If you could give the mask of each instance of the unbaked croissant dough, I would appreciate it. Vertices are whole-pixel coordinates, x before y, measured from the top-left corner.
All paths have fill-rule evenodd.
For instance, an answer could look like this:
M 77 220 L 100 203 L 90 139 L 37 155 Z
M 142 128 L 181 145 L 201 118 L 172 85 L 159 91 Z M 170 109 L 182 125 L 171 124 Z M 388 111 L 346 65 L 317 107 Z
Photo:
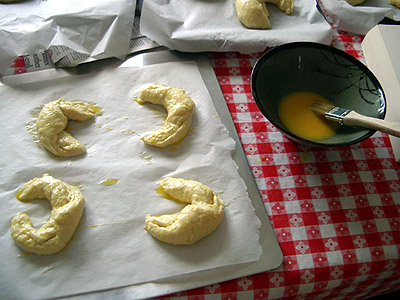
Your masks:
M 168 87 L 163 85 L 153 85 L 141 90 L 139 97 L 136 101 L 140 104 L 147 102 L 164 106 L 166 109 L 168 114 L 163 128 L 154 132 L 148 136 L 141 138 L 147 144 L 162 148 L 177 142 L 185 137 L 191 125 L 192 116 L 195 108 L 195 104 L 191 98 L 181 89 Z
M 400 0 L 389 0 L 391 4 L 397 7 L 398 8 L 400 8 Z
M 269 20 L 270 14 L 267 8 L 265 3 L 269 3 L 273 4 L 278 7 L 278 9 L 288 15 L 292 14 L 294 4 L 294 0 L 236 0 L 236 12 L 239 20 L 242 24 L 248 28 L 259 29 L 267 29 L 272 27 Z
M 71 102 L 60 99 L 49 103 L 44 106 L 39 114 L 36 124 L 39 140 L 44 147 L 56 156 L 67 157 L 77 156 L 86 153 L 86 149 L 84 145 L 73 137 L 65 130 L 68 120 L 85 121 L 93 117 L 95 113 L 93 106 L 80 102 Z
M 265 4 L 260 2 L 256 0 L 236 0 L 236 10 L 237 16 L 239 20 L 242 24 L 248 28 L 259 29 L 266 29 L 271 28 L 271 25 L 269 19 L 270 14 Z
M 293 10 L 294 2 L 294 0 L 258 0 L 261 2 L 270 3 L 275 5 L 281 11 L 288 15 L 292 14 Z
M 166 177 L 160 181 L 160 186 L 166 194 L 180 201 L 189 203 L 177 214 L 157 216 L 153 216 L 147 215 L 145 221 L 145 229 L 154 237 L 163 242 L 176 245 L 188 245 L 194 243 L 213 232 L 218 226 L 222 220 L 224 211 L 224 203 L 209 187 L 196 181 L 186 180 L 179 178 Z
M 24 202 L 30 201 L 36 199 L 41 199 L 45 198 L 50 200 L 52 208 L 51 215 L 48 221 L 38 229 L 34 228 L 32 224 L 29 216 L 26 212 L 22 213 L 17 213 L 12 220 L 10 229 L 11 235 L 17 245 L 26 251 L 38 254 L 53 254 L 60 251 L 65 247 L 72 237 L 80 221 L 83 211 L 85 202 L 82 193 L 75 187 L 65 183 L 46 174 L 39 178 L 35 178 L 25 183 L 22 188 L 17 194 L 17 199 Z

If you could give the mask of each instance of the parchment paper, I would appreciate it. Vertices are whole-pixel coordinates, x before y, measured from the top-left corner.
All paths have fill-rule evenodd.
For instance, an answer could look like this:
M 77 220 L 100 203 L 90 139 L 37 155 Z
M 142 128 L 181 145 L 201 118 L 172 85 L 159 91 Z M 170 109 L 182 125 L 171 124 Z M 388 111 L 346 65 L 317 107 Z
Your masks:
M 70 58 L 72 66 L 89 58 L 100 59 L 110 57 L 117 57 L 127 55 L 130 50 L 129 46 L 133 25 L 136 1 L 128 0 L 113 0 L 105 1 L 87 0 L 83 1 L 79 0 L 60 1 L 54 0 L 30 0 L 9 4 L 0 4 L 0 75 L 6 70 L 19 55 L 34 54 L 44 50 L 52 50 L 53 54 L 52 59 L 56 62 L 69 53 L 76 53 Z M 31 61 L 31 65 L 39 62 Z
M 12 87 L 1 87 L 0 94 L 1 161 L 0 186 L 1 197 L 0 212 L 0 298 L 5 299 L 12 297 L 19 299 L 54 297 L 135 284 L 192 272 L 258 260 L 261 254 L 259 239 L 260 220 L 256 217 L 244 183 L 237 173 L 237 168 L 231 157 L 234 142 L 220 121 L 195 63 L 183 62 L 162 64 L 139 68 L 110 69 L 104 72 L 75 76 Z M 47 200 L 36 200 L 30 203 L 22 203 L 16 200 L 15 195 L 23 183 L 34 177 L 42 176 L 44 172 L 80 188 L 86 200 L 85 211 L 79 227 L 72 240 L 62 252 L 49 256 L 39 256 L 25 253 L 14 244 L 9 232 L 10 221 L 16 212 L 27 210 L 31 217 L 34 225 L 39 226 L 49 214 L 50 208 Z M 160 196 L 155 190 L 162 176 L 172 176 L 197 180 L 211 187 L 226 203 L 225 215 L 222 222 L 215 232 L 191 246 L 175 246 L 164 244 L 153 238 L 143 229 L 146 214 L 158 215 L 178 212 L 183 206 Z M 73 159 L 56 159 L 36 144 L 26 129 L 26 122 L 32 120 L 31 111 L 39 106 L 59 97 L 69 100 L 79 100 L 96 103 L 103 108 L 103 114 L 94 120 L 81 123 L 71 122 L 68 126 L 73 136 L 86 144 L 88 152 L 85 156 Z M 138 105 L 133 99 L 142 87 L 156 82 L 185 89 L 196 103 L 196 110 L 189 135 L 180 143 L 164 150 L 144 145 L 139 136 L 160 128 L 164 122 L 165 112 L 156 105 Z M 117 183 L 107 186 L 99 183 L 103 180 L 117 178 Z
M 382 24 L 374 27 L 365 37 L 361 45 L 367 65 L 377 78 L 382 85 L 385 95 L 387 109 L 385 119 L 389 121 L 398 122 L 400 121 L 400 63 L 400 27 L 396 25 L 383 25 Z M 400 138 L 391 135 L 389 136 L 396 161 L 400 163 Z
M 359 5 L 353 6 L 344 0 L 320 0 L 324 8 L 337 29 L 359 34 L 364 35 L 371 29 L 386 17 L 398 21 L 400 20 L 400 10 L 393 5 L 390 4 L 388 0 L 367 0 Z
M 217 0 L 209 1 L 187 0 L 183 1 L 177 0 L 166 1 L 160 0 L 147 0 L 143 3 L 141 19 L 141 32 L 158 43 L 172 49 L 188 52 L 213 51 L 238 51 L 244 53 L 250 53 L 262 51 L 268 47 L 276 46 L 285 43 L 299 41 L 310 41 L 330 44 L 333 33 L 329 25 L 318 11 L 314 0 L 295 1 L 293 15 L 286 15 L 271 4 L 266 4 L 271 14 L 271 23 L 272 29 L 266 30 L 248 29 L 241 24 L 237 17 L 235 9 L 235 0 Z

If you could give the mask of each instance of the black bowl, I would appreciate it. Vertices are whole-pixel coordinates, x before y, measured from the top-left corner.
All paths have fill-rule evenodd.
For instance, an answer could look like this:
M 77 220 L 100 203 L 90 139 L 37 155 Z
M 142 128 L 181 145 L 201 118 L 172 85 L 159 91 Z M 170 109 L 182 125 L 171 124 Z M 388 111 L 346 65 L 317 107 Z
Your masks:
M 310 140 L 297 136 L 287 129 L 278 116 L 278 105 L 284 97 L 296 91 L 305 91 L 315 93 L 331 101 L 333 105 L 350 109 L 367 116 L 384 119 L 386 111 L 386 102 L 383 90 L 379 82 L 372 72 L 362 63 L 352 56 L 338 49 L 321 44 L 309 42 L 295 42 L 273 48 L 264 54 L 256 63 L 252 71 L 251 80 L 251 88 L 254 99 L 259 109 L 268 120 L 291 140 L 308 146 L 325 147 L 333 147 L 346 146 L 358 143 L 368 138 L 375 133 L 375 130 L 367 129 L 362 127 L 342 125 L 334 135 L 326 139 L 320 140 Z

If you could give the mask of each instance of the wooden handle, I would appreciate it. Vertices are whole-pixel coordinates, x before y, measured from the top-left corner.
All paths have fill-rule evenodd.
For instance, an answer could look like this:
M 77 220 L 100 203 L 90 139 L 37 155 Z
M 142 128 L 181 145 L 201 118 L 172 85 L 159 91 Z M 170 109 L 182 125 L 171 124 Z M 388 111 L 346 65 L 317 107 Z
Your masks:
M 400 137 L 400 122 L 396 122 L 384 120 L 376 118 L 370 117 L 365 116 L 352 111 L 343 118 L 343 123 L 347 125 L 355 125 L 364 127 L 372 129 L 386 133 L 393 136 Z

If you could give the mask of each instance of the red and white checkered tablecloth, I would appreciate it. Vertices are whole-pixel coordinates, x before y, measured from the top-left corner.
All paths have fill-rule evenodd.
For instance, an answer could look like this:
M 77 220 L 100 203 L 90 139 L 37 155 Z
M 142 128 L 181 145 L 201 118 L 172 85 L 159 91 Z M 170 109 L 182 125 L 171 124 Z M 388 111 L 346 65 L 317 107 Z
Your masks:
M 266 120 L 255 104 L 251 93 L 250 80 L 252 68 L 262 53 L 247 55 L 235 53 L 210 53 L 210 59 L 239 136 L 248 161 L 284 255 L 282 266 L 278 269 L 163 297 L 157 299 L 181 300 L 294 299 L 361 299 L 393 291 L 400 290 L 400 194 L 399 165 L 395 161 L 389 138 L 386 134 L 378 133 L 360 144 L 348 147 L 331 149 L 309 148 L 291 142 Z M 361 46 L 362 36 L 338 32 L 331 44 L 363 61 Z

